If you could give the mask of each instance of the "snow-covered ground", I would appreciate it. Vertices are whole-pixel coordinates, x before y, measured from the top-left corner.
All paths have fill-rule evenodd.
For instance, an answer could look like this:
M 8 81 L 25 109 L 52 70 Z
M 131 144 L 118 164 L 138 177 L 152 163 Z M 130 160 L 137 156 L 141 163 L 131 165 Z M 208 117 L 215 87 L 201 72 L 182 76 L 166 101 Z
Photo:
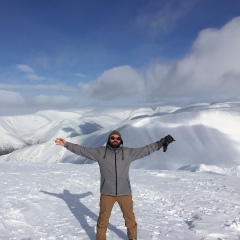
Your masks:
M 0 218 L 0 240 L 74 240 L 95 239 L 95 229 L 99 208 L 99 171 L 97 163 L 76 155 L 54 144 L 55 137 L 63 137 L 69 141 L 91 147 L 105 145 L 109 132 L 114 129 L 118 129 L 122 134 L 125 147 L 139 147 L 158 140 L 169 133 L 177 140 L 170 145 L 166 154 L 161 150 L 143 159 L 134 162 L 131 166 L 130 175 L 132 183 L 135 212 L 138 224 L 140 240 L 240 240 L 240 187 L 239 183 L 240 171 L 240 103 L 215 103 L 213 104 L 199 104 L 182 108 L 171 106 L 160 107 L 155 109 L 148 108 L 134 109 L 113 109 L 87 108 L 65 112 L 55 111 L 45 111 L 30 115 L 0 117 L 0 179 L 1 183 Z M 120 208 L 115 204 L 111 217 L 108 233 L 108 240 L 127 239 L 126 231 Z
M 75 239 L 84 240 L 95 239 L 95 229 L 99 208 L 99 177 L 98 164 L 88 164 L 78 165 L 66 163 L 62 164 L 30 163 L 0 163 L 1 194 L 0 207 L 0 240 L 71 240 Z M 165 170 L 154 170 L 132 169 L 130 173 L 132 182 L 135 213 L 138 224 L 139 239 L 146 240 L 204 240 L 240 240 L 240 191 L 239 178 L 240 170 L 236 168 L 232 169 L 222 169 L 222 174 L 216 173 L 212 167 L 203 166 L 200 168 L 171 171 Z M 127 239 L 125 226 L 120 207 L 116 204 L 113 210 L 107 235 L 109 240 L 120 239 Z

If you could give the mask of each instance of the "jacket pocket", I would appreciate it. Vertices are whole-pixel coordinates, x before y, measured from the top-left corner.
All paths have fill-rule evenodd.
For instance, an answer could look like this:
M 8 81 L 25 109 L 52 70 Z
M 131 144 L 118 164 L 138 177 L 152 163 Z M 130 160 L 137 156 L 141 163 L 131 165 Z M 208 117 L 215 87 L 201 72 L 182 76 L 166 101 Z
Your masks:
M 128 186 L 131 191 L 131 185 L 129 179 L 127 177 L 126 181 L 127 179 Z
M 101 190 L 103 187 L 106 179 L 104 179 L 101 185 Z

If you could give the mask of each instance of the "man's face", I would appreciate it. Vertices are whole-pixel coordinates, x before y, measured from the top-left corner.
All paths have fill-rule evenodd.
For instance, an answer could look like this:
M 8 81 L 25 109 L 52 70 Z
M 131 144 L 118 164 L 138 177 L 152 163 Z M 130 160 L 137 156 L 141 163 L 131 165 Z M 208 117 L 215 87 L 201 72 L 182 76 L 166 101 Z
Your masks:
M 113 134 L 110 138 L 110 140 L 109 138 L 110 144 L 109 145 L 113 148 L 119 148 L 121 143 L 121 137 L 120 139 L 119 135 Z

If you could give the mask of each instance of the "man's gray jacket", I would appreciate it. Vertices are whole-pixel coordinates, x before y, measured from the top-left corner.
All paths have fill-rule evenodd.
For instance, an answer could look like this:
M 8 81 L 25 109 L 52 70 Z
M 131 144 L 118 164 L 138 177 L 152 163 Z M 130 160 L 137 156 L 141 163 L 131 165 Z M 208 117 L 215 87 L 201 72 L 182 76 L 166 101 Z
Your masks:
M 64 147 L 74 153 L 80 155 L 98 162 L 100 169 L 101 179 L 100 186 L 100 190 L 101 194 L 115 196 L 119 196 L 131 194 L 131 188 L 129 176 L 129 170 L 131 162 L 138 159 L 142 158 L 160 149 L 161 146 L 159 142 L 153 143 L 140 148 L 130 148 L 124 147 L 116 148 L 111 148 L 110 146 L 94 148 L 89 148 L 68 142 L 64 146 Z M 106 156 L 104 155 L 106 150 Z M 124 153 L 124 158 L 122 157 Z

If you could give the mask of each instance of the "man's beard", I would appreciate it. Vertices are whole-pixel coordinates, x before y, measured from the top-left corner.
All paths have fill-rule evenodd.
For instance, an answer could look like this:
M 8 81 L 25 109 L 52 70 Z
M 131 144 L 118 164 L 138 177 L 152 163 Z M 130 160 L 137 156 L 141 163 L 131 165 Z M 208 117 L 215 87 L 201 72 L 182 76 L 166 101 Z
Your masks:
M 108 145 L 112 148 L 119 148 L 121 144 L 122 143 L 113 142 L 113 143 L 109 141 Z

